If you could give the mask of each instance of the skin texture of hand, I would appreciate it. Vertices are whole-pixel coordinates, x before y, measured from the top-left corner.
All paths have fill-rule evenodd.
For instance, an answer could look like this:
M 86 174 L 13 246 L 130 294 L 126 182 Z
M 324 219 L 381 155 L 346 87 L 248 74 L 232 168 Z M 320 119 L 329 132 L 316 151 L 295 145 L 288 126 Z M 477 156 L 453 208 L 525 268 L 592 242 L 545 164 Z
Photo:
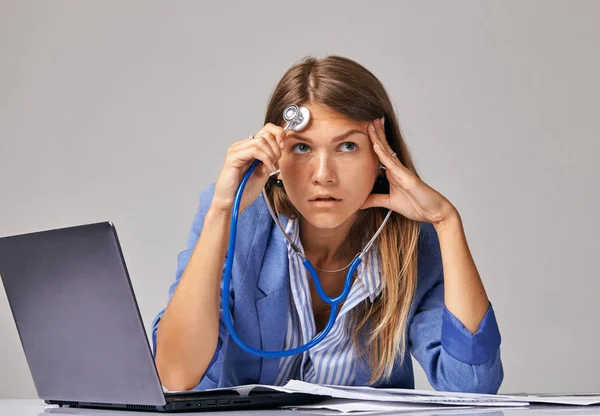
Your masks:
M 380 206 L 394 211 L 412 220 L 432 223 L 438 235 L 444 271 L 444 300 L 447 307 L 465 326 L 471 333 L 475 333 L 489 306 L 489 300 L 469 249 L 459 213 L 456 209 L 445 197 L 425 183 L 406 168 L 397 157 L 392 155 L 393 151 L 387 143 L 382 119 L 371 122 L 368 131 L 375 152 L 386 169 L 385 174 L 390 186 L 390 194 L 371 194 L 360 209 Z
M 383 117 L 370 123 L 368 131 L 375 152 L 385 167 L 385 174 L 390 186 L 390 194 L 371 194 L 361 208 L 382 207 L 392 210 L 412 220 L 428 222 L 438 226 L 457 215 L 456 209 L 443 195 L 425 183 L 406 168 L 397 157 L 393 156 L 393 152 L 386 139 L 383 124 Z

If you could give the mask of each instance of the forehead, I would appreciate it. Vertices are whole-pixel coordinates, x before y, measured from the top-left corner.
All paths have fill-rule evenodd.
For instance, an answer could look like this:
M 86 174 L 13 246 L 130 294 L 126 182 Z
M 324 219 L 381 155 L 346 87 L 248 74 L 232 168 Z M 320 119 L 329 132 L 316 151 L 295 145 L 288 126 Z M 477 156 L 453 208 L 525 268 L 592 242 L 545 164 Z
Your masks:
M 310 133 L 328 133 L 337 131 L 349 127 L 358 127 L 365 123 L 359 121 L 353 120 L 340 113 L 320 104 L 309 103 L 301 105 L 307 107 L 310 113 L 310 120 L 306 127 L 297 134 L 303 135 Z M 293 134 L 294 132 L 290 130 L 288 134 Z
M 340 113 L 335 111 L 328 107 L 318 104 L 309 103 L 303 105 L 308 108 L 310 112 L 311 117 L 311 121 L 315 121 L 315 123 L 309 122 L 307 129 L 313 127 L 319 127 L 323 122 L 341 124 L 359 124 L 361 123 L 351 119 Z

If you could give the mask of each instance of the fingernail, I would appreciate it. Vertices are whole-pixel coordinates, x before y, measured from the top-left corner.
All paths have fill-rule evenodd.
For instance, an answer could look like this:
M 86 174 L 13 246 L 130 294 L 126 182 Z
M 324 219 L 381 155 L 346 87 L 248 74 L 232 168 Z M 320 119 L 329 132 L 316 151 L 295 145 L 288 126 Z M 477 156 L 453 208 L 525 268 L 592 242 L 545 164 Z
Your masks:
M 372 122 L 371 123 L 370 121 L 369 126 L 372 131 L 375 131 L 375 128 Z
M 384 127 L 385 119 L 385 117 L 382 117 L 381 119 L 381 123 L 382 127 Z

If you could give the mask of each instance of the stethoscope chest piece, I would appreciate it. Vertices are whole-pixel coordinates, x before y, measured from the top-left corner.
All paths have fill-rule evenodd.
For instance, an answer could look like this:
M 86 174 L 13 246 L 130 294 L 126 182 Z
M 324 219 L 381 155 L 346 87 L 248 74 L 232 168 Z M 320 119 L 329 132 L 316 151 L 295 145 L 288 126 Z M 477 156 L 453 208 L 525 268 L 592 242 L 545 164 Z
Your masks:
M 298 106 L 293 104 L 286 107 L 284 111 L 283 118 L 288 124 L 285 130 L 300 131 L 305 128 L 308 123 L 310 119 L 310 113 L 307 107 L 303 106 Z
M 237 230 L 237 223 L 243 191 L 252 173 L 261 161 L 255 160 L 246 172 L 239 185 L 235 196 L 230 227 L 229 242 L 223 276 L 223 285 L 221 299 L 221 306 L 225 325 L 232 339 L 246 352 L 263 357 L 278 358 L 303 353 L 319 343 L 329 334 L 336 320 L 338 308 L 346 299 L 351 289 L 353 275 L 384 226 L 391 214 L 391 208 L 378 230 L 362 251 L 355 256 L 352 262 L 348 265 L 349 269 L 346 275 L 343 292 L 335 298 L 329 297 L 324 291 L 314 267 L 287 234 L 279 221 L 278 216 L 271 205 L 264 187 L 262 192 L 265 202 L 273 219 L 282 233 L 296 253 L 301 256 L 303 264 L 310 275 L 320 298 L 330 306 L 330 316 L 324 329 L 311 340 L 300 346 L 282 351 L 265 351 L 254 348 L 244 343 L 237 334 L 230 314 L 229 297 Z M 310 119 L 310 113 L 307 107 L 291 104 L 284 109 L 283 117 L 287 124 L 284 130 L 299 131 L 306 127 Z

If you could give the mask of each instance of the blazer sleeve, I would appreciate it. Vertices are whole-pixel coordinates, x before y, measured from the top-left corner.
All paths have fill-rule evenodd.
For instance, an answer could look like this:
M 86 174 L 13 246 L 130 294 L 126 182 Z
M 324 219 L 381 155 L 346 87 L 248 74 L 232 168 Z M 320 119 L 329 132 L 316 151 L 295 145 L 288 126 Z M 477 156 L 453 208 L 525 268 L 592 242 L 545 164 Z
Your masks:
M 500 352 L 501 335 L 491 303 L 476 332 L 472 334 L 446 307 L 444 301 L 444 285 L 441 255 L 437 255 L 427 257 L 427 261 L 439 263 L 433 267 L 429 265 L 422 268 L 431 271 L 435 270 L 434 277 L 428 285 L 428 289 L 418 302 L 408 330 L 408 346 L 412 354 L 424 370 L 433 389 L 444 391 L 496 394 L 501 384 L 504 376 Z M 431 244 L 436 244 L 438 238 L 433 238 Z M 438 246 L 433 248 L 434 254 L 439 246 L 437 242 Z
M 202 230 L 204 222 L 204 218 L 210 206 L 214 189 L 214 184 L 212 184 L 201 192 L 199 206 L 193 220 L 190 232 L 189 232 L 186 249 L 180 252 L 177 257 L 177 264 L 175 276 L 175 281 L 171 284 L 168 294 L 168 303 L 171 299 L 176 289 L 182 275 L 188 263 Z M 227 337 L 227 332 L 223 322 L 223 315 L 220 309 L 220 319 L 218 341 L 217 347 L 210 363 L 204 375 L 197 386 L 193 390 L 201 389 L 216 388 L 220 377 L 220 372 L 223 360 L 223 345 Z M 163 308 L 154 319 L 152 323 L 152 347 L 154 356 L 156 359 L 156 336 L 158 325 L 163 315 L 166 308 Z M 233 308 L 233 298 L 230 292 L 230 307 Z

